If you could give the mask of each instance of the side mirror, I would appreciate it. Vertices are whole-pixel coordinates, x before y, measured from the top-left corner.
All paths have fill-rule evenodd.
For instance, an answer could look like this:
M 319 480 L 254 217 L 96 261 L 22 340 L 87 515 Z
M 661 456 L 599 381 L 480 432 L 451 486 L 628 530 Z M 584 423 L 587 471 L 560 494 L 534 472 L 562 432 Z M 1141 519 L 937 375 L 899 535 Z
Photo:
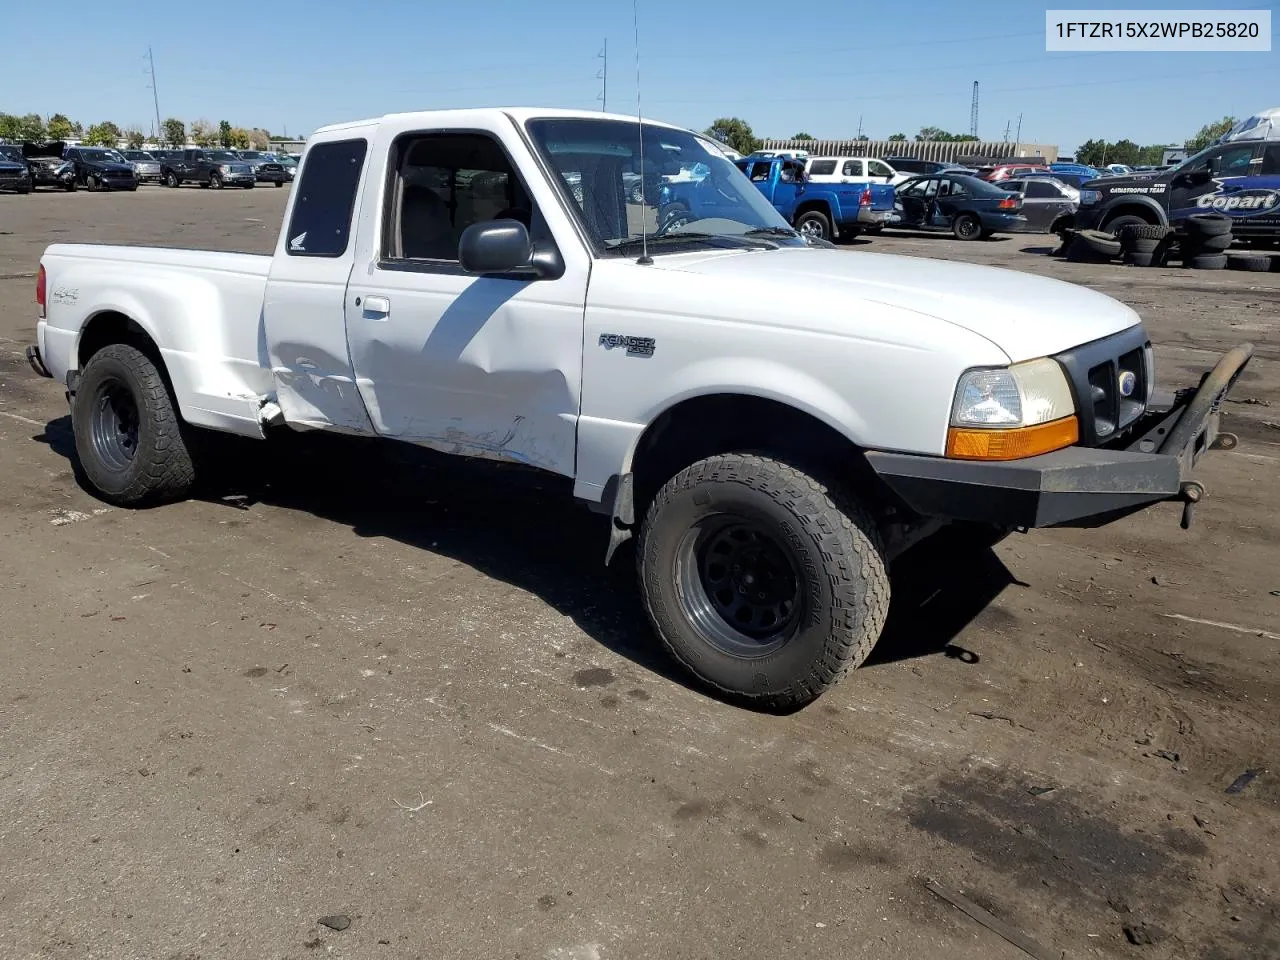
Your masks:
M 467 273 L 482 275 L 523 275 L 529 278 L 544 279 L 557 279 L 565 273 L 565 264 L 557 247 L 549 238 L 533 245 L 527 228 L 521 221 L 510 219 L 477 222 L 464 230 L 459 242 L 459 262 Z
M 468 227 L 461 236 L 459 244 L 459 262 L 468 273 L 483 274 L 500 274 L 531 268 L 532 247 L 527 228 L 517 220 L 495 220 L 475 223 Z

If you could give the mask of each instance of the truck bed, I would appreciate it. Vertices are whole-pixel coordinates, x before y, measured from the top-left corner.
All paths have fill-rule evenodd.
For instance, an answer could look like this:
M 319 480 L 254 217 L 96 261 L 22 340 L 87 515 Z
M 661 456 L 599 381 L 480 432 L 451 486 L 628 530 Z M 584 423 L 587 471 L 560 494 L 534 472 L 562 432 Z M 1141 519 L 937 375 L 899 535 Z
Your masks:
M 263 300 L 272 257 L 261 255 L 154 247 L 75 244 L 57 244 L 49 247 L 40 263 L 46 272 L 47 318 L 39 327 L 40 350 L 51 373 L 60 380 L 81 365 L 76 351 L 83 329 L 116 313 L 132 318 L 161 349 L 183 416 L 191 423 L 249 435 L 261 435 L 258 413 L 262 398 L 273 389 L 262 330 Z

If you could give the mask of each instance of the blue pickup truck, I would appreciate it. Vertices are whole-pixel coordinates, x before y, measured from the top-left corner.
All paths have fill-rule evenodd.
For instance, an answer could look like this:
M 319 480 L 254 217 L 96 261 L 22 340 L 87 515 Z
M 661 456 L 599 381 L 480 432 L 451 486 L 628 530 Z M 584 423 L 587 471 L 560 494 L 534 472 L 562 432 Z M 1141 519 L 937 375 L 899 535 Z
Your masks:
M 803 235 L 825 240 L 850 240 L 863 231 L 878 231 L 894 211 L 895 193 L 892 185 L 871 183 L 817 184 L 807 181 L 802 160 L 788 158 L 750 156 L 736 162 L 773 206 Z M 711 217 L 717 214 L 718 191 L 707 189 L 709 181 L 699 182 L 670 182 L 663 184 L 661 204 L 665 220 L 673 216 Z

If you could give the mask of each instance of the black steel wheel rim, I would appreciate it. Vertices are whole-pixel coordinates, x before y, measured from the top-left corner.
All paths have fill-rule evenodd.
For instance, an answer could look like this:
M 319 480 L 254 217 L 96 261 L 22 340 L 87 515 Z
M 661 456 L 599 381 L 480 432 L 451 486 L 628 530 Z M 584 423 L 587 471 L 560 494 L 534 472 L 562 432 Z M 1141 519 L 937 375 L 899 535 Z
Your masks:
M 136 457 L 139 437 L 139 409 L 132 392 L 122 381 L 108 380 L 102 383 L 93 396 L 90 423 L 90 438 L 95 456 L 104 465 L 116 472 L 127 470 Z
M 761 522 L 741 516 L 716 515 L 698 520 L 683 537 L 676 552 L 677 580 L 684 612 L 707 642 L 725 654 L 751 660 L 774 653 L 794 636 L 800 623 L 803 604 L 801 569 L 792 549 Z
M 966 215 L 962 217 L 959 226 L 959 231 L 963 238 L 968 238 L 977 234 L 980 229 L 979 225 L 975 218 Z

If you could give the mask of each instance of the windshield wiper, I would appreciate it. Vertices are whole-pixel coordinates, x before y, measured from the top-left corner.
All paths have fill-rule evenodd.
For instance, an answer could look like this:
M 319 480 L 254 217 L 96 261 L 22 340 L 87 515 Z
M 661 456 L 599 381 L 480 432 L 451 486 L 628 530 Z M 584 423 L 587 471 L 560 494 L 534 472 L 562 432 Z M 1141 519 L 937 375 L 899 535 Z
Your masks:
M 767 236 L 783 237 L 793 239 L 801 236 L 794 229 L 787 227 L 780 227 L 773 226 L 767 227 L 755 228 L 747 231 L 744 235 L 748 237 Z
M 695 243 L 705 243 L 723 248 L 740 249 L 776 249 L 775 245 L 763 241 L 759 238 L 748 239 L 744 236 L 712 234 L 699 232 L 682 231 L 678 232 L 646 237 L 648 246 Z M 640 236 L 618 241 L 607 249 L 614 251 L 632 251 L 642 249 L 645 242 Z

